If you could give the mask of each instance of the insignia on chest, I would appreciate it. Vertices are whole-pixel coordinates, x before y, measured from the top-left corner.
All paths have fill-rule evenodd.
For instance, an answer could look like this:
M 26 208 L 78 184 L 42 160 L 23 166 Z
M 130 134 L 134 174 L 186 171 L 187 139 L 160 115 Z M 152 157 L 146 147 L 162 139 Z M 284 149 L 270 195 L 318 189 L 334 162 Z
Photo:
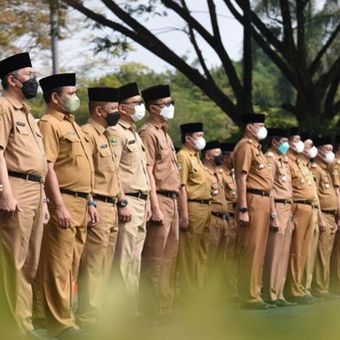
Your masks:
M 285 175 L 282 175 L 281 177 L 281 181 L 284 182 L 286 182 L 287 178 Z
M 21 126 L 23 126 L 24 128 L 25 124 L 26 123 L 19 121 L 18 122 L 17 120 L 16 125 Z
M 117 145 L 117 139 L 115 138 L 111 138 L 110 141 L 111 145 L 113 146 Z
M 128 145 L 135 144 L 136 142 L 136 140 L 130 140 L 129 142 L 128 140 Z

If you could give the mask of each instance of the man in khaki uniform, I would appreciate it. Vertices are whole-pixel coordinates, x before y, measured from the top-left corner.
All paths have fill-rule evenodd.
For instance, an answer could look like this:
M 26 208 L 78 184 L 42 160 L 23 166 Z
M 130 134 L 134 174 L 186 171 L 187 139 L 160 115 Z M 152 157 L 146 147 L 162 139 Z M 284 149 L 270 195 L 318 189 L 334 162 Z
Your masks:
M 37 272 L 43 231 L 43 223 L 47 222 L 49 217 L 46 204 L 43 184 L 47 171 L 47 164 L 42 142 L 42 136 L 36 124 L 26 100 L 36 95 L 38 86 L 28 53 L 21 53 L 0 61 L 0 76 L 3 88 L 3 94 L 0 98 L 0 182 L 4 188 L 0 198 L 0 307 L 2 311 L 1 332 L 6 336 L 26 334 L 30 335 L 33 331 L 31 320 L 32 314 L 32 284 Z
M 338 229 L 335 237 L 331 259 L 331 280 L 330 284 L 331 288 L 331 292 L 335 294 L 340 295 L 340 213 L 337 216 L 337 223 Z M 335 161 L 331 164 L 333 184 L 335 188 L 337 196 L 338 207 L 338 211 L 340 211 L 340 187 L 339 189 L 340 183 L 340 135 L 335 137 Z
M 273 179 L 272 172 L 265 156 L 263 155 L 259 141 L 267 137 L 267 131 L 265 127 L 265 116 L 261 114 L 248 114 L 243 116 L 243 120 L 245 127 L 244 137 L 239 142 L 236 146 L 233 152 L 233 161 L 238 193 L 238 282 L 240 299 L 243 303 L 242 307 L 252 309 L 268 309 L 276 306 L 264 302 L 261 296 L 262 276 L 266 247 L 269 230 L 269 225 L 271 209 L 271 192 L 273 185 Z
M 218 141 L 209 141 L 203 151 L 203 163 L 211 178 L 212 195 L 211 210 L 210 233 L 210 240 L 208 256 L 208 262 L 209 272 L 213 274 L 213 278 L 219 282 L 221 282 L 219 275 L 223 274 L 223 268 L 227 242 L 228 221 L 229 221 L 228 207 L 226 199 L 224 182 L 223 177 L 223 171 L 221 167 L 224 161 L 224 158 Z M 223 290 L 225 288 L 223 282 Z
M 290 301 L 302 304 L 307 304 L 314 303 L 314 299 L 310 296 L 306 294 L 303 285 L 303 281 L 307 259 L 307 256 L 310 244 L 311 234 L 310 230 L 313 212 L 314 201 L 315 197 L 314 193 L 313 184 L 314 179 L 309 169 L 308 164 L 309 160 L 301 156 L 304 149 L 304 144 L 301 140 L 300 133 L 297 129 L 291 129 L 289 140 L 290 148 L 288 152 L 289 164 L 291 169 L 293 192 L 293 218 L 294 230 L 293 230 L 288 273 L 288 278 L 286 286 L 286 296 Z
M 337 197 L 333 183 L 332 175 L 330 165 L 334 160 L 334 156 L 332 142 L 330 137 L 324 137 L 313 141 L 318 147 L 318 154 L 311 168 L 316 180 L 316 182 L 322 215 L 325 222 L 326 226 L 319 235 L 318 248 L 312 286 L 312 294 L 317 297 L 327 298 L 332 298 L 332 294 L 329 293 L 330 273 L 330 260 L 337 227 L 338 205 Z
M 93 165 L 90 146 L 87 138 L 75 121 L 75 117 L 71 113 L 76 111 L 79 106 L 79 99 L 76 94 L 76 78 L 74 73 L 58 74 L 41 79 L 40 83 L 47 106 L 47 112 L 40 120 L 39 125 L 44 137 L 43 141 L 48 162 L 49 171 L 46 181 L 46 193 L 50 200 L 49 209 L 52 217 L 44 230 L 44 235 L 40 266 L 42 287 L 47 330 L 49 335 L 56 336 L 60 339 L 76 335 L 80 332 L 75 323 L 72 310 L 73 300 L 73 284 L 77 279 L 78 268 L 85 241 L 88 222 L 87 214 L 90 213 L 90 225 L 95 225 L 98 221 L 98 217 L 90 195 L 93 187 Z
M 311 291 L 317 252 L 319 236 L 319 231 L 322 226 L 324 222 L 321 213 L 317 187 L 315 181 L 315 176 L 313 175 L 314 180 L 312 185 L 313 189 L 314 196 L 313 203 L 313 210 L 312 215 L 311 224 L 309 228 L 311 234 L 310 238 L 309 247 L 307 255 L 305 270 L 303 282 L 303 287 L 305 294 L 313 297 Z M 308 164 L 309 169 L 311 168 L 313 159 L 316 157 L 318 151 L 316 147 L 313 145 L 313 141 L 309 138 L 304 140 L 304 150 L 300 155 L 302 160 Z M 318 299 L 314 297 L 315 301 L 318 301 Z
M 121 194 L 120 183 L 115 157 L 106 130 L 107 126 L 114 126 L 118 122 L 119 116 L 118 108 L 119 90 L 114 88 L 88 88 L 90 115 L 89 122 L 81 127 L 90 143 L 94 167 L 95 176 L 94 181 L 93 196 L 100 219 L 99 223 L 94 227 L 89 227 L 87 232 L 86 241 L 80 264 L 78 290 L 79 294 L 77 318 L 77 324 L 83 328 L 87 328 L 97 323 L 105 298 L 111 272 L 118 230 L 117 208 L 116 204 Z
M 180 238 L 178 265 L 179 276 L 180 280 L 180 292 L 182 301 L 193 297 L 201 291 L 206 281 L 207 262 L 210 237 L 211 201 L 211 182 L 209 174 L 206 171 L 199 157 L 199 151 L 204 149 L 206 143 L 204 137 L 203 124 L 199 122 L 195 123 L 190 123 L 181 125 L 181 131 L 183 147 L 177 154 L 179 164 L 181 185 L 179 200 L 179 216 Z
M 271 224 L 267 246 L 264 269 L 264 279 L 263 296 L 264 300 L 274 304 L 279 307 L 290 306 L 294 304 L 287 301 L 283 295 L 289 259 L 291 240 L 293 227 L 292 220 L 292 206 L 293 202 L 291 173 L 286 154 L 289 148 L 288 139 L 288 130 L 276 128 L 268 130 L 271 138 L 271 146 L 266 155 L 268 161 L 272 169 L 274 180 L 274 185 L 272 193 L 272 200 L 274 200 L 274 206 L 271 217 L 272 223 Z
M 232 299 L 238 299 L 237 284 L 237 268 L 236 263 L 237 259 L 236 255 L 237 235 L 236 210 L 237 198 L 237 190 L 235 176 L 232 159 L 232 153 L 236 145 L 235 143 L 225 142 L 220 144 L 223 156 L 224 156 L 223 173 L 223 177 L 225 188 L 225 195 L 227 203 L 227 210 L 229 218 L 227 229 L 227 240 L 225 257 L 224 261 L 225 279 L 227 284 L 226 289 L 227 295 Z
M 140 129 L 140 135 L 146 148 L 147 166 L 151 189 L 150 195 L 151 209 L 151 218 L 147 225 L 147 233 L 142 256 L 141 283 L 141 307 L 147 312 L 160 317 L 167 317 L 173 313 L 175 290 L 175 283 L 176 263 L 179 240 L 179 235 L 177 199 L 179 194 L 180 184 L 178 167 L 176 155 L 172 140 L 168 133 L 166 121 L 174 117 L 174 108 L 169 85 L 156 85 L 142 91 L 142 95 L 150 115 L 148 122 Z
M 119 229 L 118 237 L 116 246 L 115 259 L 120 277 L 125 288 L 127 295 L 129 312 L 133 315 L 138 315 L 138 299 L 139 283 L 141 260 L 141 255 L 146 235 L 146 221 L 150 218 L 149 195 L 150 188 L 147 170 L 147 162 L 144 144 L 136 131 L 135 121 L 142 120 L 145 114 L 145 107 L 137 85 L 136 83 L 131 83 L 120 87 L 120 94 L 119 105 L 120 119 L 117 125 L 110 128 L 110 141 L 116 157 L 122 186 L 122 195 L 118 203 Z

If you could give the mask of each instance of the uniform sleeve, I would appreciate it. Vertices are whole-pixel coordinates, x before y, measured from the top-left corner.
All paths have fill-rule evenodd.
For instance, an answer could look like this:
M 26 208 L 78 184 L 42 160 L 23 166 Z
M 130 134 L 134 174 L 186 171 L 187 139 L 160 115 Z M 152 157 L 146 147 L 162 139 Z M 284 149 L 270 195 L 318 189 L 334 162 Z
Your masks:
M 340 185 L 340 168 L 339 164 L 334 164 L 332 167 L 331 172 L 333 184 L 335 187 L 339 187 Z
M 39 125 L 40 130 L 43 135 L 43 143 L 47 160 L 48 161 L 54 163 L 55 163 L 58 157 L 60 149 L 59 136 L 59 135 L 56 128 L 54 127 L 50 121 L 40 120 Z
M 157 141 L 155 137 L 150 131 L 146 130 L 141 130 L 140 132 L 140 136 L 144 144 L 145 148 L 146 155 L 147 161 L 147 165 L 153 167 L 156 159 L 156 155 Z
M 187 185 L 189 171 L 190 169 L 190 162 L 188 158 L 183 155 L 184 154 L 179 153 L 177 156 L 179 168 L 179 171 L 181 183 L 183 186 Z
M 0 106 L 0 148 L 4 150 L 6 149 L 10 133 L 13 127 L 13 121 L 10 113 L 1 103 Z
M 252 146 L 250 144 L 246 143 L 242 145 L 241 145 L 237 151 L 236 156 L 235 154 L 234 160 L 235 174 L 239 174 L 243 172 L 248 173 L 251 167 L 253 156 Z

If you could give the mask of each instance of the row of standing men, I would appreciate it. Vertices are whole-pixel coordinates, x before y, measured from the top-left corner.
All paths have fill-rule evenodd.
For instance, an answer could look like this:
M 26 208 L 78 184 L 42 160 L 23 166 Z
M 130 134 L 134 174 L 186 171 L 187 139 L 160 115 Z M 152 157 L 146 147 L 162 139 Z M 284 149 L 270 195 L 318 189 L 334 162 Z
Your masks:
M 125 289 L 130 315 L 140 311 L 153 317 L 169 318 L 173 314 L 176 275 L 179 271 L 180 302 L 198 296 L 204 291 L 211 268 L 221 268 L 222 278 L 232 294 L 238 294 L 244 307 L 264 309 L 291 304 L 284 297 L 284 286 L 291 302 L 312 303 L 311 288 L 317 296 L 329 296 L 330 259 L 333 248 L 333 274 L 339 274 L 339 247 L 336 235 L 339 200 L 338 160 L 329 163 L 331 142 L 319 140 L 319 155 L 309 168 L 309 150 L 313 150 L 311 141 L 306 139 L 303 151 L 298 131 L 291 131 L 289 138 L 290 149 L 287 156 L 287 131 L 272 131 L 272 148 L 264 157 L 259 142 L 266 134 L 263 115 L 244 115 L 245 137 L 235 146 L 229 143 L 205 142 L 202 122 L 181 125 L 183 148 L 176 154 L 165 122 L 174 117 L 174 105 L 168 85 L 157 85 L 140 92 L 135 82 L 118 88 L 92 88 L 88 90 L 90 115 L 88 123 L 79 128 L 72 113 L 79 108 L 75 74 L 58 74 L 39 80 L 48 109 L 37 125 L 25 100 L 36 96 L 38 85 L 28 53 L 22 53 L 0 61 L 0 75 L 4 91 L 0 101 L 0 154 L 2 193 L 0 199 L 0 248 L 1 256 L 0 289 L 8 330 L 35 336 L 34 327 L 46 327 L 49 335 L 62 339 L 81 335 L 80 327 L 85 329 L 97 323 L 106 296 L 114 260 L 116 272 Z M 146 105 L 150 117 L 137 134 L 134 123 L 144 117 Z M 73 311 L 73 297 L 75 283 L 78 287 L 78 308 L 75 317 Z M 339 289 L 339 275 L 334 275 L 334 289 Z M 203 149 L 203 163 L 198 155 Z M 236 276 L 236 259 L 239 270 Z

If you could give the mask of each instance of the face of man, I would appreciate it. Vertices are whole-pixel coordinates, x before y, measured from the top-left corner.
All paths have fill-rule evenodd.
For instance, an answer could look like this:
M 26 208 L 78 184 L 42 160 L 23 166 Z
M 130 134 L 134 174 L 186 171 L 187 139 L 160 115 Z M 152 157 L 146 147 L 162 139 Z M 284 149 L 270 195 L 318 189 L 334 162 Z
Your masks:
M 195 132 L 191 134 L 186 136 L 186 143 L 188 143 L 194 150 L 199 151 L 204 149 L 206 142 L 204 138 L 204 132 Z
M 171 97 L 165 97 L 151 102 L 149 106 L 149 110 L 150 114 L 155 115 L 156 115 L 162 118 L 162 120 L 166 120 L 173 119 L 174 115 L 174 110 L 175 110 L 174 106 L 174 102 Z
M 27 100 L 36 96 L 38 87 L 39 85 L 36 79 L 36 75 L 35 70 L 31 67 L 26 67 L 13 72 L 7 76 L 7 81 L 9 86 L 13 90 L 20 95 L 23 95 Z
M 96 114 L 100 121 L 101 125 L 105 126 L 112 126 L 116 125 L 119 119 L 120 115 L 118 109 L 118 103 L 116 102 L 107 102 L 96 107 Z
M 59 94 L 56 92 L 52 94 L 51 100 L 53 101 L 60 111 L 66 114 L 69 114 L 74 112 L 77 111 L 80 105 L 80 101 L 77 95 L 77 87 L 75 86 L 64 86 L 66 87 L 62 87 L 61 91 Z
M 214 149 L 208 150 L 205 155 L 205 157 L 206 161 L 210 163 L 213 166 L 219 166 L 223 164 L 224 159 L 222 155 L 222 152 L 220 148 L 216 148 Z

